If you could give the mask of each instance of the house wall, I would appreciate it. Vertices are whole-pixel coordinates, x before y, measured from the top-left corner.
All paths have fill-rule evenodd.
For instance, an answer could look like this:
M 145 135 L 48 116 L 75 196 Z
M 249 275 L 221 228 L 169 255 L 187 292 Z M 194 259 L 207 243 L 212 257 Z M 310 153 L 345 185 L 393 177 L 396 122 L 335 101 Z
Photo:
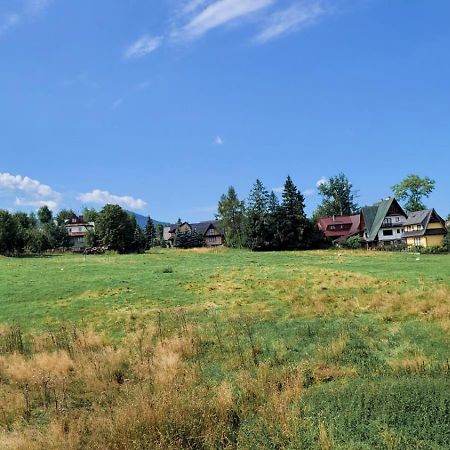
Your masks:
M 166 241 L 170 239 L 171 238 L 171 234 L 170 231 L 171 227 L 164 227 L 163 230 L 163 239 Z
M 429 223 L 427 229 L 443 229 L 443 227 L 441 223 L 435 222 L 437 223 Z
M 424 236 L 420 237 L 419 246 L 424 248 L 429 247 L 441 246 L 443 244 L 444 236 L 442 235 L 435 235 L 431 236 Z M 412 237 L 408 237 L 407 240 L 407 244 L 409 247 L 413 247 L 417 246 L 416 239 L 417 238 Z
M 191 226 L 187 224 L 185 224 L 181 225 L 178 229 L 178 231 L 185 233 L 186 232 L 191 232 L 192 230 Z
M 426 236 L 426 245 L 424 246 L 429 247 L 440 246 L 442 245 L 444 240 L 444 236 L 442 235 L 434 235 L 430 236 Z
M 403 229 L 400 227 L 395 227 L 390 228 L 380 228 L 379 232 L 378 233 L 378 240 L 381 241 L 401 240 L 403 237 Z M 391 230 L 393 235 L 389 235 L 385 236 L 383 232 L 385 231 L 383 230 Z

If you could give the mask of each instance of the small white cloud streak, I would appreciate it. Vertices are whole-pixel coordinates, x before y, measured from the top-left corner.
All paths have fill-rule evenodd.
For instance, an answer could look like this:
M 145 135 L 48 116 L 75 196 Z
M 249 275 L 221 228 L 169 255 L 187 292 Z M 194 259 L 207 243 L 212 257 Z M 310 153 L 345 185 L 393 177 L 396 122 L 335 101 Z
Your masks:
M 30 19 L 41 14 L 49 7 L 53 0 L 26 0 L 21 10 L 10 13 L 0 18 L 0 36 L 6 33 L 21 23 L 25 19 Z
M 78 196 L 78 200 L 79 200 L 85 203 L 91 203 L 104 205 L 107 204 L 117 204 L 123 207 L 133 209 L 143 209 L 148 204 L 143 200 L 134 198 L 130 196 L 120 196 L 112 194 L 107 191 L 104 191 L 96 189 L 91 192 L 83 193 Z
M 281 187 L 276 187 L 272 188 L 272 190 L 274 193 L 278 193 L 279 194 L 283 192 L 284 188 L 283 186 L 279 186 Z
M 224 141 L 222 137 L 220 136 L 216 136 L 215 141 L 214 141 L 216 145 L 223 145 L 224 143 Z
M 315 194 L 315 190 L 313 189 L 306 189 L 303 194 L 305 195 L 303 196 L 311 196 Z
M 273 4 L 275 0 L 218 0 L 209 5 L 194 17 L 193 17 L 189 23 L 182 28 L 179 32 L 175 32 L 175 36 L 181 37 L 183 39 L 194 39 L 199 37 L 211 30 L 236 20 L 257 12 Z
M 327 180 L 325 176 L 321 177 L 316 183 L 317 188 L 318 187 L 324 184 L 327 184 Z
M 127 49 L 124 54 L 125 59 L 138 59 L 144 57 L 157 49 L 161 46 L 163 41 L 162 37 L 153 37 L 146 35 L 140 38 L 130 45 Z
M 25 5 L 24 12 L 30 15 L 37 15 L 41 13 L 49 7 L 53 1 L 54 0 L 28 0 Z
M 113 109 L 115 109 L 119 108 L 122 104 L 124 100 L 124 98 L 120 98 L 116 99 L 113 103 Z
M 326 7 L 322 0 L 306 0 L 291 6 L 287 9 L 275 12 L 268 21 L 266 28 L 255 37 L 254 42 L 262 44 L 282 36 L 299 30 L 307 26 L 315 24 L 321 18 L 325 15 L 330 13 L 331 9 Z
M 0 36 L 4 34 L 14 27 L 19 24 L 20 20 L 20 18 L 19 14 L 14 13 L 6 15 L 0 23 Z
M 44 206 L 48 206 L 51 210 L 56 210 L 59 204 L 57 201 L 53 200 L 34 200 L 23 198 L 17 197 L 15 201 L 15 205 L 20 206 L 26 206 L 30 207 L 39 208 Z
M 200 9 L 201 7 L 207 3 L 207 0 L 190 0 L 186 2 L 186 4 L 182 7 L 181 12 L 182 14 L 187 15 L 194 13 Z

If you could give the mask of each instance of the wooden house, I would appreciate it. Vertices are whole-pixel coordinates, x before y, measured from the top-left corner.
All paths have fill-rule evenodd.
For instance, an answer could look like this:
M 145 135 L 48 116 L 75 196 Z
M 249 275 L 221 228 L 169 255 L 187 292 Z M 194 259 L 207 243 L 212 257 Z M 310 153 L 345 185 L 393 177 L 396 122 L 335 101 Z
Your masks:
M 410 213 L 409 216 L 404 225 L 404 236 L 407 242 L 408 247 L 428 247 L 441 246 L 447 233 L 446 224 L 444 220 L 437 213 L 434 209 L 429 209 Z
M 213 220 L 211 221 L 206 221 L 195 223 L 190 223 L 186 222 L 173 224 L 164 228 L 164 239 L 168 244 L 172 246 L 177 232 L 185 233 L 189 233 L 196 231 L 204 237 L 206 246 L 209 247 L 214 247 L 223 245 L 224 241 L 224 237 L 223 232 L 218 221 Z
M 403 235 L 405 223 L 407 219 L 407 214 L 400 205 L 395 198 L 390 197 L 377 203 L 372 206 L 364 207 L 361 211 L 365 229 L 363 238 L 368 248 L 379 247 L 400 247 L 406 245 L 406 241 Z
M 358 235 L 362 235 L 363 227 L 362 214 L 356 214 L 349 216 L 336 216 L 319 218 L 317 221 L 317 226 L 325 235 L 328 238 L 335 242 L 346 239 L 352 236 Z

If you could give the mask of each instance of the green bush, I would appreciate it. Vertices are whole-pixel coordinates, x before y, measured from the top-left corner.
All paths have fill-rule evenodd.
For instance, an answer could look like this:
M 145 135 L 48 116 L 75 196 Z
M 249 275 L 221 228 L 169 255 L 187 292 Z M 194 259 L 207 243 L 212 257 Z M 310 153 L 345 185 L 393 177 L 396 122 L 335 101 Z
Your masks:
M 361 247 L 360 237 L 358 236 L 352 236 L 341 242 L 341 244 L 340 244 L 342 248 L 353 249 L 360 249 Z

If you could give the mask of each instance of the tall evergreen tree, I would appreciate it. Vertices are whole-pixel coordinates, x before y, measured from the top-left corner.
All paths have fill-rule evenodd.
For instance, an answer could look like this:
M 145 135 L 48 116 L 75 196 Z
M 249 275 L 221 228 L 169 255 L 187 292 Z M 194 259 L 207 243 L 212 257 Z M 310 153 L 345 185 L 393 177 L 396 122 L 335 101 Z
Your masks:
M 356 213 L 358 209 L 358 206 L 355 202 L 355 198 L 356 194 L 351 183 L 345 174 L 341 173 L 336 176 L 332 177 L 327 181 L 318 186 L 318 190 L 323 199 L 322 202 L 314 213 L 314 218 L 324 217 L 350 215 Z
M 152 248 L 155 244 L 156 233 L 156 229 L 153 221 L 150 216 L 149 218 L 148 216 L 144 232 L 145 236 L 145 244 L 146 249 L 148 249 Z
M 239 200 L 235 189 L 231 186 L 226 194 L 222 195 L 219 201 L 218 208 L 218 218 L 224 231 L 225 239 L 225 243 L 228 247 L 237 248 L 241 248 L 245 246 L 246 239 L 245 236 L 245 205 L 244 201 Z
M 270 246 L 271 240 L 269 226 L 269 193 L 261 181 L 257 179 L 250 193 L 248 201 L 247 214 L 247 246 L 253 250 L 267 250 Z
M 304 210 L 305 205 L 303 196 L 297 188 L 290 177 L 288 176 L 285 183 L 282 195 L 282 203 L 279 210 L 279 234 L 281 249 L 293 250 L 302 248 L 303 242 L 303 234 L 306 224 L 306 218 Z
M 269 247 L 271 250 L 275 250 L 279 248 L 280 244 L 279 233 L 279 224 L 280 204 L 278 198 L 274 192 L 272 191 L 269 196 L 268 205 L 268 233 L 270 242 Z

